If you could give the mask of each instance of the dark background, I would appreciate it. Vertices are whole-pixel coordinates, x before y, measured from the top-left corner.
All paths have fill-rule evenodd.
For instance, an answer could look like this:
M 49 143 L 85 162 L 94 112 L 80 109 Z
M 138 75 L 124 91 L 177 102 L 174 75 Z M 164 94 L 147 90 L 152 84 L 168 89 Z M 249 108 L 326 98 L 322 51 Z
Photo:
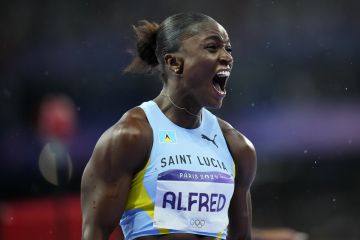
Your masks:
M 161 81 L 155 76 L 122 75 L 122 70 L 132 60 L 128 50 L 134 45 L 131 25 L 142 19 L 160 22 L 169 15 L 184 11 L 198 11 L 210 15 L 226 28 L 231 39 L 235 62 L 223 108 L 214 113 L 229 122 L 248 137 L 256 146 L 258 157 L 258 173 L 252 189 L 254 225 L 258 227 L 291 227 L 309 234 L 309 239 L 360 239 L 359 221 L 360 183 L 359 170 L 360 140 L 360 3 L 355 0 L 299 1 L 260 1 L 173 1 L 2 1 L 0 11 L 0 122 L 0 170 L 0 201 L 7 203 L 15 201 L 79 193 L 81 174 L 101 133 L 118 120 L 126 110 L 155 97 L 161 88 Z M 44 178 L 39 168 L 39 156 L 48 139 L 41 135 L 38 116 L 42 105 L 50 96 L 56 96 L 71 103 L 69 109 L 74 112 L 73 130 L 65 139 L 64 144 L 71 159 L 72 173 L 68 175 L 69 163 L 55 164 L 55 168 L 47 171 L 57 173 L 59 181 L 57 185 L 52 184 Z

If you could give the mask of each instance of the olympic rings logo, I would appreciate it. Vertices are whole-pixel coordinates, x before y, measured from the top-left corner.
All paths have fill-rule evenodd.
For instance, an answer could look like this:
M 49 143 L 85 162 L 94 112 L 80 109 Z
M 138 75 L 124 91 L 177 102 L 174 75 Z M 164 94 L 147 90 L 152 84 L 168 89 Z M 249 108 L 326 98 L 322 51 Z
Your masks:
M 191 219 L 190 222 L 190 226 L 191 224 L 192 228 L 198 228 L 198 229 L 202 228 L 205 224 L 205 220 L 203 219 Z

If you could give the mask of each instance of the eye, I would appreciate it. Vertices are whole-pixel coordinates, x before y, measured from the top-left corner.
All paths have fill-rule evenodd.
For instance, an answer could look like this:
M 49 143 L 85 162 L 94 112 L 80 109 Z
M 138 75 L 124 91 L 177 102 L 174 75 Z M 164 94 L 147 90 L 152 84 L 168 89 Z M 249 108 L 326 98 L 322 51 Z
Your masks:
M 216 52 L 218 48 L 218 45 L 214 44 L 209 44 L 204 47 L 210 52 Z
M 232 49 L 231 46 L 227 46 L 226 48 L 225 46 L 225 50 L 231 54 L 232 53 Z

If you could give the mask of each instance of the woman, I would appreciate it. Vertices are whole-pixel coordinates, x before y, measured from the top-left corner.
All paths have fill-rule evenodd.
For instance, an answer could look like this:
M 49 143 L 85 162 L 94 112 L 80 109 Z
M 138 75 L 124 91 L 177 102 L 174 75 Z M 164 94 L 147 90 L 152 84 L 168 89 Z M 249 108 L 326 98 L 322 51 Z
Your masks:
M 81 200 L 83 216 L 83 239 L 107 239 L 119 221 L 126 239 L 177 239 L 182 240 L 239 239 L 251 239 L 251 209 L 250 186 L 255 176 L 256 166 L 256 154 L 250 141 L 226 122 L 214 116 L 206 108 L 219 109 L 226 94 L 226 86 L 233 64 L 229 37 L 225 29 L 213 19 L 200 13 L 181 13 L 169 17 L 160 24 L 144 21 L 134 28 L 137 38 L 137 55 L 126 71 L 131 72 L 153 72 L 158 71 L 163 81 L 163 89 L 156 98 L 126 112 L 120 120 L 103 134 L 96 145 L 92 156 L 84 171 L 81 188 L 82 193 Z

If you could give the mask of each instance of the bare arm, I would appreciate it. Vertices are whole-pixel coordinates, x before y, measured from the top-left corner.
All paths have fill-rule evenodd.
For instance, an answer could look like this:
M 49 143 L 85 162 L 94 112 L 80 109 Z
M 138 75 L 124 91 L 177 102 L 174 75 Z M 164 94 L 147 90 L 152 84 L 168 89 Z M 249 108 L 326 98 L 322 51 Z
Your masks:
M 235 163 L 235 170 L 236 170 L 234 194 L 230 204 L 229 213 L 228 240 L 246 240 L 251 239 L 252 211 L 251 208 L 251 200 L 250 187 L 255 177 L 256 171 L 256 155 L 255 150 L 251 142 L 244 136 L 227 123 L 219 119 L 219 122 L 227 142 Z
M 152 137 L 152 133 L 142 110 L 135 108 L 123 116 L 121 120 L 103 134 L 96 145 L 92 156 L 84 170 L 81 183 L 81 198 L 82 216 L 83 220 L 82 225 L 82 240 L 103 239 L 108 239 L 110 235 L 119 222 L 125 207 L 133 175 L 144 166 L 151 145 Z

